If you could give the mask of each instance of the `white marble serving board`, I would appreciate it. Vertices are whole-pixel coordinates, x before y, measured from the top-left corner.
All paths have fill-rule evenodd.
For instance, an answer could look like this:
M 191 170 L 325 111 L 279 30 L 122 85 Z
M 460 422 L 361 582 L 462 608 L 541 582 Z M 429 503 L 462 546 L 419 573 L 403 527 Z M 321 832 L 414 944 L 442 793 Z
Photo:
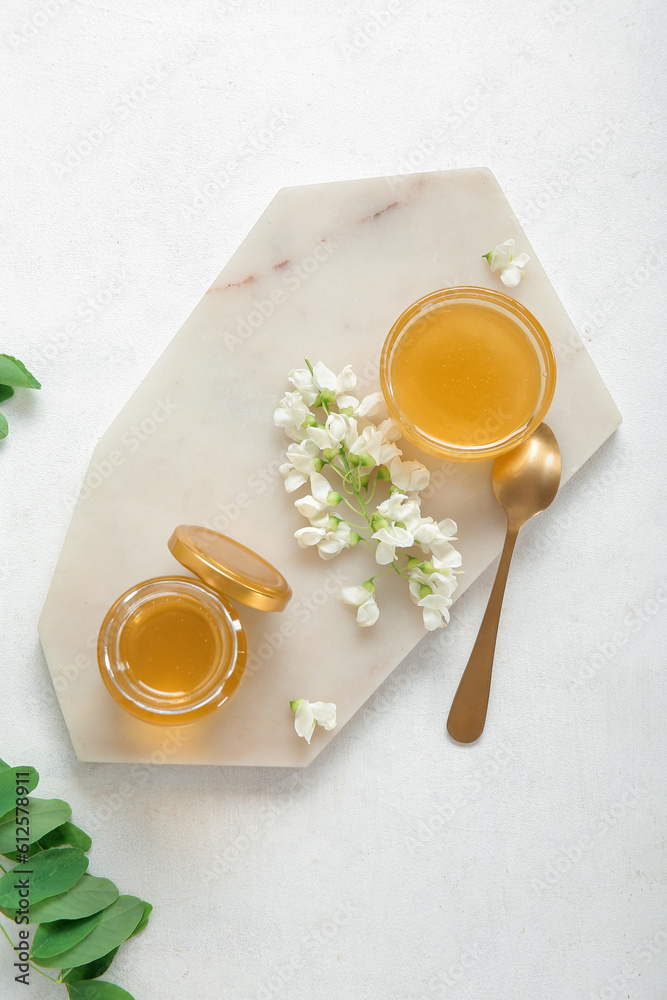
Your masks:
M 327 563 L 297 546 L 292 533 L 304 523 L 277 473 L 286 442 L 271 420 L 274 407 L 288 387 L 285 374 L 308 358 L 338 370 L 350 362 L 365 381 L 364 393 L 378 388 L 378 361 L 382 343 L 395 319 L 411 302 L 440 287 L 463 284 L 503 288 L 481 255 L 510 237 L 531 257 L 526 278 L 512 293 L 536 315 L 553 342 L 558 362 L 558 386 L 547 420 L 559 439 L 565 482 L 621 423 L 618 411 L 493 175 L 484 168 L 288 188 L 280 191 L 97 446 L 70 525 L 40 621 L 40 638 L 76 752 L 80 760 L 126 762 L 150 759 L 182 763 L 304 766 L 312 761 L 424 634 L 420 611 L 411 604 L 399 578 L 382 580 L 381 621 L 371 629 L 358 629 L 352 611 L 336 596 L 340 585 L 359 583 L 369 575 L 368 552 L 350 551 Z M 174 526 L 183 523 L 208 524 L 252 547 L 279 567 L 292 585 L 294 599 L 283 614 L 264 614 L 240 607 L 254 656 L 241 688 L 226 708 L 203 722 L 169 731 L 133 719 L 115 704 L 106 691 L 95 663 L 95 640 L 105 612 L 118 595 L 139 580 L 179 570 L 166 545 Z M 458 597 L 500 552 L 505 521 L 490 489 L 490 462 L 457 465 L 419 456 L 432 470 L 434 487 L 423 512 L 456 519 L 464 562 Z M 337 703 L 339 727 L 330 734 L 319 728 L 310 747 L 294 733 L 289 701 L 300 697 Z M 464 662 L 442 666 L 460 673 Z

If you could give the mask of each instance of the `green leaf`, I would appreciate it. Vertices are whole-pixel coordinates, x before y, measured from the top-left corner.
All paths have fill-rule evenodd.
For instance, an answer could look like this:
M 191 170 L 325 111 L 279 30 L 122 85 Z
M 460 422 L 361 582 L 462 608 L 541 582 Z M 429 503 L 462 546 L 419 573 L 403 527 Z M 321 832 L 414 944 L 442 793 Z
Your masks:
M 10 355 L 4 354 L 0 354 L 0 384 L 16 387 L 41 389 L 41 385 L 27 369 L 22 362 Z
M 67 985 L 70 1000 L 134 1000 L 133 996 L 117 985 L 98 980 L 91 981 L 82 981 Z
M 118 889 L 111 880 L 87 875 L 83 875 L 77 883 L 67 891 L 56 897 L 49 898 L 31 907 L 30 914 L 31 921 L 37 923 L 66 919 L 75 919 L 89 916 L 104 909 L 117 900 L 119 895 Z
M 92 840 L 89 835 L 72 823 L 67 821 L 44 836 L 40 838 L 40 846 L 44 849 L 69 845 L 79 848 L 84 851 L 88 851 L 92 845 Z
M 106 955 L 90 963 L 62 971 L 61 976 L 61 981 L 65 983 L 71 983 L 78 982 L 82 980 L 91 980 L 96 978 L 103 974 L 109 967 L 118 951 L 117 947 Z
M 0 910 L 4 912 L 8 910 L 15 911 L 19 908 L 21 886 L 14 886 L 20 880 L 28 880 L 29 897 L 31 905 L 31 919 L 33 919 L 32 905 L 50 897 L 58 895 L 68 890 L 77 882 L 88 867 L 89 859 L 79 848 L 53 848 L 35 856 L 25 865 L 21 864 L 12 869 L 0 878 Z
M 0 440 L 6 438 L 8 434 L 8 424 L 6 419 L 3 414 L 0 413 Z
M 20 786 L 32 791 L 38 783 L 39 776 L 34 768 L 18 766 L 5 769 L 0 771 L 0 816 L 4 818 L 5 814 L 16 808 L 17 789 L 17 770 L 22 776 L 18 781 Z
M 33 939 L 31 951 L 31 958 L 38 962 L 42 959 L 47 959 L 52 956 L 67 951 L 84 939 L 94 928 L 101 921 L 104 911 L 101 911 L 90 916 L 76 920 L 61 920 L 49 923 L 40 924 Z
M 14 809 L 0 819 L 0 853 L 7 854 L 8 850 L 15 850 L 18 836 L 23 840 L 23 832 L 27 833 L 30 839 L 24 842 L 32 844 L 61 825 L 71 817 L 71 807 L 65 802 L 58 799 L 48 799 L 30 798 L 30 802 L 26 813 L 19 810 Z M 29 826 L 16 826 L 16 821 L 25 822 L 26 814 L 29 819 Z
M 130 936 L 130 938 L 135 936 L 142 932 L 148 924 L 149 916 L 153 909 L 152 905 L 144 901 L 143 904 L 143 914 L 139 922 Z
M 0 402 L 2 402 L 14 395 L 14 390 L 11 386 L 5 385 L 0 384 Z
M 143 917 L 144 907 L 143 901 L 134 896 L 121 895 L 117 900 L 103 911 L 101 921 L 86 938 L 66 951 L 48 958 L 35 959 L 37 964 L 51 968 L 69 968 L 86 964 L 105 955 L 128 938 Z

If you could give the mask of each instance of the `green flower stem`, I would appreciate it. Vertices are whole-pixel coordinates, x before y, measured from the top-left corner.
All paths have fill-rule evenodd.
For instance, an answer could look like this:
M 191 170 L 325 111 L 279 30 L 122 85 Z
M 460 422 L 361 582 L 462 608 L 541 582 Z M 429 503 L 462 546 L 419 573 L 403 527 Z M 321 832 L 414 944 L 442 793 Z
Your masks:
M 342 501 L 357 515 L 362 513 L 350 503 L 345 497 L 341 497 Z M 358 530 L 360 527 L 363 531 L 367 525 L 359 525 L 348 522 L 353 527 Z
M 347 477 L 342 474 L 339 470 L 334 470 L 342 477 L 343 481 L 342 486 L 346 493 L 351 496 L 356 496 L 354 488 L 349 488 L 349 481 Z
M 341 451 L 341 455 L 348 466 L 348 471 L 344 474 L 335 466 L 331 463 L 328 463 L 333 470 L 342 480 L 342 484 L 343 488 L 348 495 L 353 496 L 357 499 L 363 508 L 364 504 L 358 490 L 350 478 L 356 470 L 350 470 L 346 457 Z M 343 497 L 342 499 L 358 514 L 365 516 L 368 522 L 368 526 L 370 526 L 370 519 L 365 507 L 363 511 L 356 508 L 352 505 Z M 348 483 L 353 488 L 348 490 Z M 369 498 L 367 498 L 365 503 L 370 503 Z
M 373 484 L 371 494 L 366 496 L 366 503 L 370 504 L 373 500 L 376 488 L 378 482 L 378 478 L 376 474 Z
M 380 576 L 382 576 L 386 575 L 392 571 L 393 566 L 388 569 L 369 578 L 373 583 L 375 579 L 382 577 Z
M 343 480 L 342 485 L 343 488 L 347 494 L 358 498 L 358 494 L 354 489 L 350 490 L 347 486 L 348 479 L 347 474 L 343 475 L 331 462 L 327 463 L 338 476 Z M 341 500 L 357 515 L 362 516 L 362 511 L 356 507 L 345 497 L 341 495 Z M 349 522 L 348 523 L 357 530 L 364 530 L 369 525 L 360 525 Z
M 360 487 L 351 480 L 351 484 L 358 502 L 361 508 L 361 511 L 366 519 L 370 528 L 371 526 L 371 518 L 368 513 L 365 503 L 360 493 Z M 350 467 L 344 446 L 341 455 L 348 475 L 352 475 L 352 471 Z
M 349 493 L 345 483 L 349 483 L 355 496 L 361 510 L 356 510 L 344 497 L 342 498 L 355 513 L 361 513 L 365 518 L 370 529 L 372 526 L 372 521 L 361 493 L 360 481 L 361 475 L 361 466 L 352 469 L 348 460 L 347 453 L 344 445 L 341 445 L 341 455 L 346 471 L 344 476 L 336 467 L 329 463 L 341 477 L 343 481 L 343 488 Z M 331 413 L 329 405 L 326 400 L 322 400 L 322 407 L 327 415 Z M 362 536 L 362 540 L 366 542 L 373 551 L 373 546 Z M 306 362 L 312 374 L 312 369 L 307 360 Z M 372 498 L 372 496 L 366 500 L 369 504 Z M 356 484 L 354 480 L 354 472 L 356 472 Z M 374 484 L 373 492 L 376 489 Z
M 411 579 L 408 574 L 404 571 L 407 566 L 402 570 L 397 567 L 393 562 L 391 567 L 398 575 L 407 580 L 410 581 Z M 402 552 L 398 555 L 403 556 L 407 559 L 406 560 L 410 558 L 409 554 L 405 552 Z
M 60 981 L 50 976 L 41 969 L 34 964 L 31 960 L 28 960 L 28 964 L 37 972 L 44 976 L 48 979 L 57 984 Z M 0 929 L 7 940 L 14 950 L 14 944 L 8 934 L 2 922 L 0 922 Z
M 371 520 L 369 516 L 363 500 L 361 497 L 359 484 L 360 474 L 357 467 L 357 483 L 355 484 L 352 478 L 354 472 L 350 467 L 347 457 L 345 446 L 342 444 L 341 456 L 345 465 L 346 471 L 346 475 L 342 477 L 344 481 L 348 480 L 359 503 L 362 511 L 370 528 Z M 331 412 L 329 405 L 326 400 L 322 400 L 322 407 L 328 416 Z

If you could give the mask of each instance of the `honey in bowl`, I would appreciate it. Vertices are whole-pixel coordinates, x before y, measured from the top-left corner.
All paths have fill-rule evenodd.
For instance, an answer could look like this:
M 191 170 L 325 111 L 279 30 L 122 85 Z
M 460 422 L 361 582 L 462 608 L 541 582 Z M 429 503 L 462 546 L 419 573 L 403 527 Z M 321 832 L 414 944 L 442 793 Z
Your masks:
M 535 318 L 519 303 L 504 294 L 481 288 L 452 288 L 435 292 L 411 306 L 395 323 L 384 346 L 381 367 L 382 386 L 390 414 L 408 439 L 427 452 L 451 459 L 468 460 L 491 458 L 519 444 L 538 426 L 550 404 L 555 386 L 555 361 L 549 340 Z
M 215 669 L 220 656 L 221 643 L 217 622 L 200 602 L 185 593 L 152 601 L 136 610 L 119 636 L 119 653 L 138 689 L 156 696 L 183 696 L 205 685 Z

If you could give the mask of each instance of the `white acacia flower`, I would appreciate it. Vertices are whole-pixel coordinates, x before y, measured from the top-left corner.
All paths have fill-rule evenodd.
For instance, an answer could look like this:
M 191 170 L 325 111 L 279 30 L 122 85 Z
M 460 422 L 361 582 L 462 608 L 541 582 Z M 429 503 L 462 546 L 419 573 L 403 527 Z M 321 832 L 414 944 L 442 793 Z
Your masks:
M 334 729 L 337 725 L 335 704 L 319 702 L 311 703 L 305 699 L 299 699 L 290 702 L 290 708 L 295 714 L 295 730 L 298 736 L 305 738 L 309 746 L 317 723 L 325 729 L 330 730 Z
M 375 465 L 388 465 L 394 457 L 400 455 L 400 451 L 394 442 L 400 436 L 400 432 L 390 419 L 386 419 L 380 425 L 368 424 L 354 441 L 348 445 L 348 449 L 351 453 L 360 457 L 370 455 Z
M 356 437 L 356 421 L 352 420 L 344 414 L 332 413 L 328 415 L 325 426 L 312 426 L 307 429 L 308 437 L 315 442 L 320 450 L 331 449 L 335 451 L 339 449 L 342 443 L 350 433 L 351 423 L 353 427 L 353 432 Z
M 285 492 L 293 492 L 309 480 L 311 476 L 320 471 L 322 467 L 322 461 L 319 457 L 319 449 L 313 441 L 307 439 L 299 443 L 290 444 L 287 449 L 286 454 L 288 461 L 279 467 L 279 471 L 285 482 Z
M 412 602 L 416 605 L 421 606 L 421 601 L 427 596 L 434 595 L 447 601 L 446 608 L 452 605 L 452 595 L 458 586 L 458 582 L 454 576 L 448 577 L 441 574 L 433 574 L 427 583 L 423 583 L 416 579 L 411 579 L 409 583 L 409 592 Z
M 378 514 L 386 520 L 392 522 L 392 526 L 404 529 L 410 536 L 410 541 L 405 540 L 400 547 L 406 547 L 417 543 L 425 546 L 438 537 L 439 527 L 430 517 L 422 518 L 420 504 L 417 499 L 412 499 L 396 491 L 385 501 L 380 504 L 377 509 Z M 388 538 L 382 538 L 382 542 L 388 542 Z M 377 531 L 373 537 L 378 537 Z M 385 527 L 381 526 L 380 531 Z
M 329 560 L 338 554 L 344 548 L 349 548 L 351 543 L 351 529 L 349 523 L 330 515 L 322 514 L 312 519 L 311 526 L 299 529 L 293 534 L 301 548 L 316 546 L 320 557 L 324 560 Z
M 383 401 L 383 397 L 380 392 L 376 392 L 363 397 L 360 402 L 355 396 L 339 395 L 336 401 L 340 410 L 350 411 L 349 415 L 358 418 L 367 417 L 377 413 Z
M 274 422 L 276 426 L 283 428 L 287 436 L 295 441 L 302 441 L 307 435 L 305 424 L 306 419 L 312 416 L 311 412 L 299 392 L 287 392 L 274 412 Z
M 390 520 L 402 520 L 398 513 L 404 503 L 409 499 L 406 495 L 399 492 L 395 492 L 390 495 L 388 499 L 380 503 L 377 508 L 377 512 L 382 516 Z
M 457 588 L 458 582 L 451 567 L 446 560 L 440 560 L 434 555 L 431 560 L 413 567 L 407 571 L 410 578 L 409 589 L 413 603 L 417 604 L 423 595 L 421 591 L 422 586 L 427 586 L 435 593 L 449 598 Z M 459 559 L 460 566 L 460 554 L 456 553 Z
M 396 559 L 395 551 L 397 547 L 405 548 L 410 547 L 414 544 L 414 539 L 410 531 L 396 524 L 389 523 L 386 527 L 381 527 L 372 534 L 372 538 L 378 541 L 376 552 L 376 560 L 379 565 L 389 565 Z
M 448 609 L 452 603 L 451 599 L 441 594 L 432 593 L 425 596 L 418 601 L 418 606 L 422 607 L 424 625 L 427 630 L 432 631 L 439 627 L 446 625 L 449 621 L 449 613 Z
M 310 484 L 313 495 L 308 495 L 295 501 L 295 506 L 302 515 L 312 521 L 318 517 L 329 508 L 337 505 L 341 500 L 340 494 L 332 490 L 330 483 L 323 475 L 316 473 L 310 477 Z
M 437 535 L 430 541 L 426 545 L 422 544 L 422 550 L 433 554 L 445 564 L 453 568 L 458 568 L 461 564 L 461 556 L 451 543 L 456 537 L 457 525 L 453 520 L 448 518 L 437 523 Z
M 365 585 L 346 587 L 342 588 L 340 594 L 342 600 L 346 603 L 358 607 L 356 621 L 362 627 L 369 627 L 375 624 L 379 617 L 379 609 L 375 597 L 375 588 L 372 582 L 368 581 L 372 590 Z
M 308 405 L 312 405 L 317 397 L 325 391 L 328 395 L 330 401 L 336 400 L 338 396 L 348 393 L 357 383 L 357 379 L 350 365 L 346 366 L 337 376 L 320 361 L 314 366 L 312 374 L 309 369 L 295 369 L 290 372 L 288 378 L 300 393 Z
M 389 468 L 391 482 L 403 493 L 420 491 L 428 487 L 430 478 L 429 470 L 418 461 L 403 461 L 397 456 L 390 461 Z
M 507 287 L 514 287 L 518 285 L 525 272 L 525 267 L 530 259 L 529 255 L 524 253 L 515 258 L 514 253 L 515 241 L 511 239 L 497 246 L 494 250 L 483 256 L 487 259 L 492 272 L 500 271 L 500 279 Z
M 419 502 L 415 500 L 409 500 L 398 507 L 396 519 L 404 524 L 408 531 L 412 534 L 414 542 L 423 546 L 428 545 L 439 536 L 439 527 L 430 516 L 423 519 Z

